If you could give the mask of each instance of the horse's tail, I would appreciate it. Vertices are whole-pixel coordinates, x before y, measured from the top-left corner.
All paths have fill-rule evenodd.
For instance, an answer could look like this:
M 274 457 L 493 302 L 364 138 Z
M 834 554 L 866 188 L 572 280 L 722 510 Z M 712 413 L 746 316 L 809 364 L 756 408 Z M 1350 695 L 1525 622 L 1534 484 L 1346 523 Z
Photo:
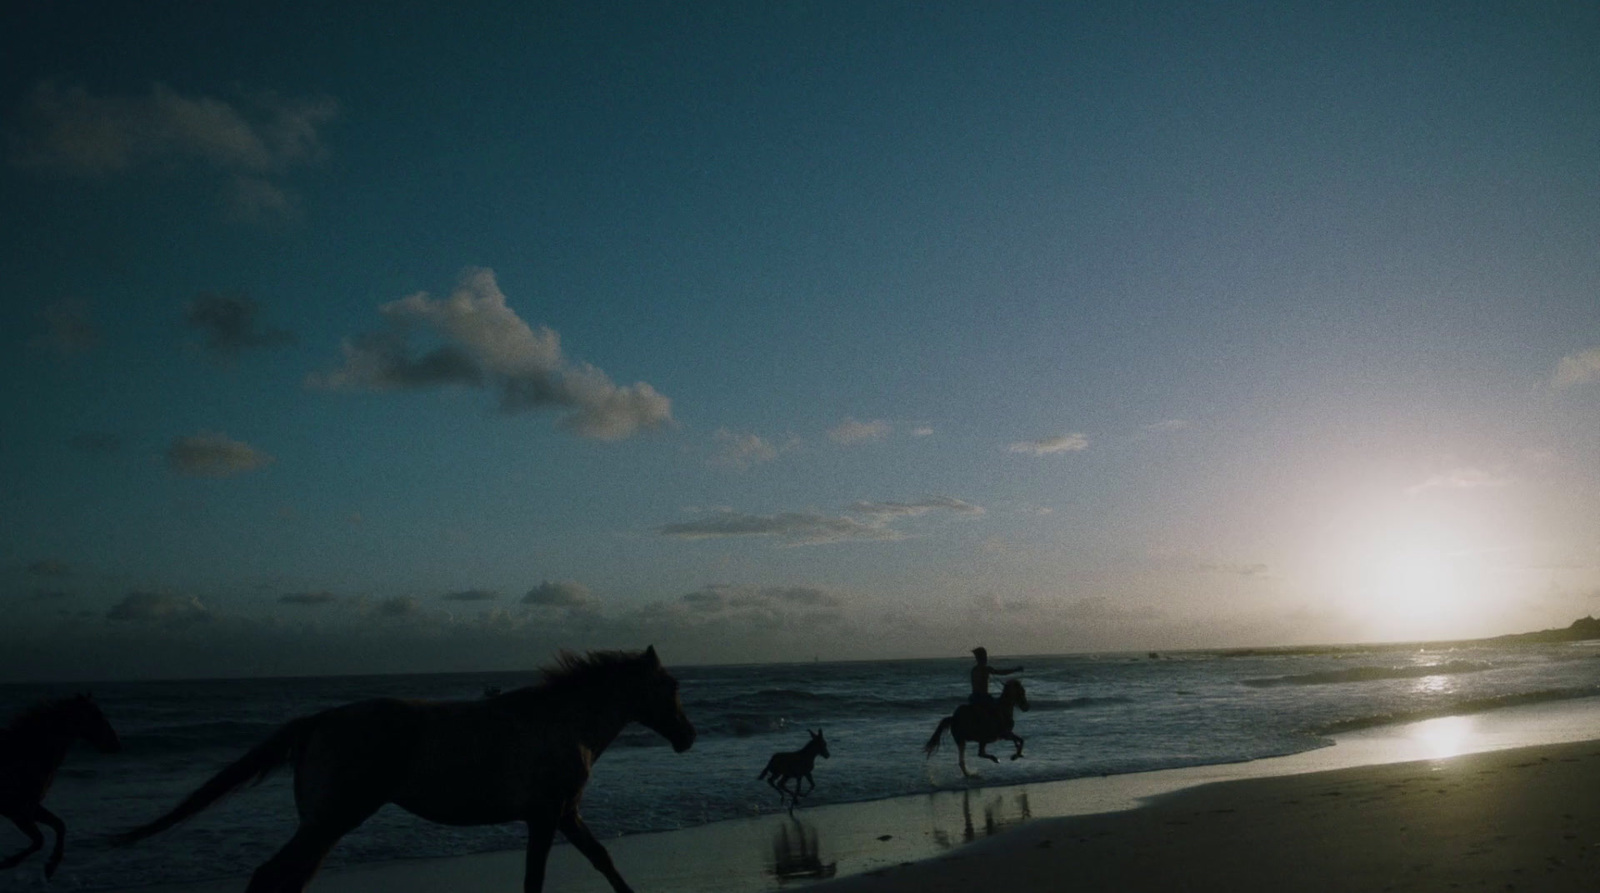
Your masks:
M 165 830 L 193 816 L 234 791 L 248 784 L 257 784 L 290 759 L 299 748 L 318 716 L 308 716 L 293 720 L 280 727 L 265 740 L 200 786 L 168 813 L 146 824 L 111 837 L 111 843 L 119 846 L 131 844 Z
M 773 765 L 776 761 L 775 757 L 770 759 L 766 765 L 756 778 L 759 780 L 763 780 L 770 774 L 777 775 Z
M 942 736 L 951 725 L 954 719 L 952 715 L 941 720 L 924 747 L 925 755 L 930 758 L 939 748 L 942 742 Z

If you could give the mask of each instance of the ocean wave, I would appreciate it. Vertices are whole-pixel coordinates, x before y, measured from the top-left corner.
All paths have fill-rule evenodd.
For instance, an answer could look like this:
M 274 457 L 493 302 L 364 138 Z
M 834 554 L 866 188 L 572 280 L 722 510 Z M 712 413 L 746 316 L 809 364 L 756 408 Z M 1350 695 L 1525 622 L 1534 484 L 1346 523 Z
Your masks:
M 1494 664 L 1458 660 L 1434 665 L 1388 666 L 1363 666 L 1293 675 L 1257 678 L 1241 680 L 1244 685 L 1252 687 L 1270 687 L 1286 685 L 1317 685 L 1413 678 L 1481 672 L 1495 668 Z
M 1104 696 L 1100 697 L 1079 697 L 1059 700 L 1030 698 L 1030 706 L 1032 711 L 1066 710 L 1082 709 L 1103 706 L 1128 704 L 1134 702 L 1133 698 L 1122 696 Z
M 251 746 L 266 738 L 279 724 L 243 721 L 205 721 L 193 723 L 160 726 L 145 730 L 124 733 L 121 738 L 124 750 L 130 753 L 168 753 L 224 747 Z
M 1427 720 L 1447 716 L 1480 713 L 1508 707 L 1600 696 L 1600 685 L 1523 692 L 1476 698 L 1470 698 L 1430 707 L 1351 718 L 1326 724 L 1311 733 L 1324 736 L 1382 726 Z

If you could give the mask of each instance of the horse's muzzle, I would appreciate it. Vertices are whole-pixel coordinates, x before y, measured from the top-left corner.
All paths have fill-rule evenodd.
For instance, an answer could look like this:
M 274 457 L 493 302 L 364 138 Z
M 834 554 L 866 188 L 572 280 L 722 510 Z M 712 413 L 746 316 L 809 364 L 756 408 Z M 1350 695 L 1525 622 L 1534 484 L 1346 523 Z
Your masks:
M 675 753 L 683 753 L 691 748 L 696 738 L 696 732 L 692 725 L 686 725 L 678 731 L 669 739 Z

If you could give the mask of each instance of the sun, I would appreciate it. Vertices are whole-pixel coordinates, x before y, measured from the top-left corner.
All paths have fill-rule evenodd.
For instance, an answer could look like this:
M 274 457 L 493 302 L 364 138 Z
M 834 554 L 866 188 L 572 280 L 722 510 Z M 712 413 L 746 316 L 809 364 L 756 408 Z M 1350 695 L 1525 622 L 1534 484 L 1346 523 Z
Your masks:
M 1438 547 L 1423 545 L 1408 545 L 1395 548 L 1380 560 L 1375 576 L 1372 597 L 1383 612 L 1397 619 L 1412 621 L 1435 617 L 1451 608 L 1452 596 L 1460 591 L 1455 564 L 1450 555 Z

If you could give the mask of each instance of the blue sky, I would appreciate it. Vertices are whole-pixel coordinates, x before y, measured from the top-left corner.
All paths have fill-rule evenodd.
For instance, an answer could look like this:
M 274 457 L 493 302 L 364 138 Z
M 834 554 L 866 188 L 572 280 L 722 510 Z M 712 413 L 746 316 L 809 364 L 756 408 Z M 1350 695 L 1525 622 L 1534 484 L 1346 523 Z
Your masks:
M 669 662 L 945 655 L 1197 647 L 1472 636 L 1564 625 L 1600 602 L 1600 12 L 1582 4 L 1044 4 L 496 5 L 368 10 L 322 4 L 29 4 L 2 41 L 1 288 L 0 495 L 0 677 L 31 678 L 509 668 L 539 663 L 556 647 L 661 647 Z

